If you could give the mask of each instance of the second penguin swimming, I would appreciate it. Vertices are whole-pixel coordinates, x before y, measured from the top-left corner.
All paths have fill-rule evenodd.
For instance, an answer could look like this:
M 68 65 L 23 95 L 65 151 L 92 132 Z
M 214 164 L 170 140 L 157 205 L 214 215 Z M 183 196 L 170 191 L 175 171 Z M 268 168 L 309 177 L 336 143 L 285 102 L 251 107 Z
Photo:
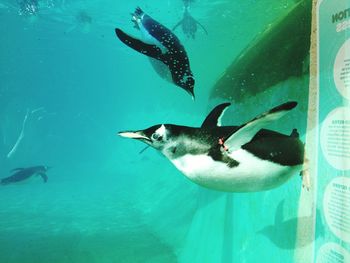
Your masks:
M 151 58 L 162 62 L 163 64 L 171 74 L 172 82 L 186 91 L 194 98 L 194 90 L 195 80 L 190 67 L 190 62 L 184 47 L 172 31 L 161 24 L 142 11 L 142 9 L 138 7 L 132 15 L 132 20 L 134 23 L 136 28 L 140 30 L 142 36 L 142 40 L 137 39 L 127 34 L 118 28 L 115 29 L 116 35 L 124 44 L 141 53 Z

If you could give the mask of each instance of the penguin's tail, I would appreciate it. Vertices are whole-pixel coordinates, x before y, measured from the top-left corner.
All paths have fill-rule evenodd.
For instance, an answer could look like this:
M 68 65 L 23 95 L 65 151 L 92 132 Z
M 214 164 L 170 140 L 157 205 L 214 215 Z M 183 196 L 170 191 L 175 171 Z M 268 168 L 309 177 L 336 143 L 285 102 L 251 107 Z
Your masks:
M 290 137 L 295 138 L 299 138 L 299 136 L 300 136 L 298 131 L 296 131 L 298 130 L 294 128 L 291 133 L 290 136 Z
M 138 7 L 136 8 L 134 13 L 131 13 L 131 17 L 133 18 L 131 20 L 134 24 L 134 28 L 138 29 L 140 28 L 139 25 L 140 22 L 144 13 L 140 7 Z

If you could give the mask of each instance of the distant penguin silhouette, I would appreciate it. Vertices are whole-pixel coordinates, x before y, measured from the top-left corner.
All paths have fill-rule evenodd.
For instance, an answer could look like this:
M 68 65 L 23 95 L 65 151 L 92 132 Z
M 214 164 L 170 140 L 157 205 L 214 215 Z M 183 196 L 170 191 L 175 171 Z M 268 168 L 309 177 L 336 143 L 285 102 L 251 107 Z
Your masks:
M 190 5 L 190 4 L 195 2 L 195 0 L 182 0 L 183 3 L 185 7 L 189 7 Z
M 193 18 L 189 12 L 189 8 L 185 6 L 185 9 L 182 20 L 181 20 L 173 27 L 173 31 L 175 31 L 177 27 L 181 25 L 183 33 L 189 38 L 195 39 L 195 35 L 197 31 L 197 25 L 199 25 L 207 35 L 208 33 L 204 26 L 197 21 L 197 20 Z
M 194 90 L 195 80 L 191 71 L 188 57 L 184 47 L 172 31 L 149 16 L 138 7 L 132 15 L 132 20 L 135 24 L 135 28 L 139 29 L 142 35 L 142 40 L 134 38 L 123 32 L 121 29 L 117 28 L 115 30 L 117 36 L 124 44 L 141 53 L 153 59 L 160 61 L 165 68 L 166 73 L 170 71 L 172 82 L 186 91 L 194 98 Z M 157 69 L 157 73 L 161 72 L 161 70 Z
M 80 11 L 76 16 L 76 20 L 81 23 L 87 23 L 91 24 L 92 22 L 92 17 L 85 11 Z
M 48 178 L 46 174 L 46 173 L 50 167 L 44 166 L 33 166 L 35 167 L 21 168 L 17 168 L 12 170 L 12 172 L 16 172 L 15 173 L 8 177 L 1 179 L 0 183 L 3 185 L 24 181 L 35 175 L 37 175 L 41 176 L 45 184 L 47 182 Z

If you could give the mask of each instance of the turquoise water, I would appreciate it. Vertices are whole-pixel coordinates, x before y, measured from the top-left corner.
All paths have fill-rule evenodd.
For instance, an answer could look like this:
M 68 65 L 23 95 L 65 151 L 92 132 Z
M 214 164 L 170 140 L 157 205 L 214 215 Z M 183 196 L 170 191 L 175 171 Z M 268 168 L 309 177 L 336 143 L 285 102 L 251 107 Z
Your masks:
M 141 154 L 142 144 L 118 137 L 116 133 L 122 130 L 142 129 L 158 123 L 172 123 L 199 127 L 206 115 L 217 101 L 208 99 L 212 87 L 232 60 L 259 34 L 294 5 L 295 1 L 260 0 L 238 1 L 195 1 L 191 6 L 191 14 L 207 28 L 208 36 L 198 29 L 195 40 L 187 39 L 179 29 L 176 33 L 187 50 L 196 79 L 195 102 L 182 90 L 160 78 L 152 68 L 147 58 L 126 47 L 115 37 L 114 28 L 118 26 L 135 35 L 130 20 L 130 13 L 138 6 L 170 28 L 181 19 L 183 9 L 181 0 L 157 1 L 69 1 L 41 0 L 35 15 L 21 13 L 17 2 L 1 0 L 0 5 L 1 58 L 0 63 L 0 177 L 8 177 L 10 169 L 43 164 L 54 167 L 48 172 L 48 184 L 42 184 L 41 179 L 0 187 L 0 262 L 224 262 L 294 262 L 298 204 L 301 185 L 301 180 L 297 174 L 285 184 L 271 191 L 245 194 L 228 194 L 202 188 L 189 181 L 163 157 L 152 148 Z M 240 124 L 287 100 L 299 100 L 298 108 L 281 122 L 274 124 L 271 128 L 288 134 L 296 127 L 304 138 L 306 121 L 308 73 L 298 77 L 291 77 L 264 93 L 231 106 L 223 120 L 225 124 Z M 29 114 L 24 131 L 24 136 L 14 153 L 8 158 L 8 154 L 18 138 L 27 109 Z M 82 14 L 92 18 L 83 22 Z

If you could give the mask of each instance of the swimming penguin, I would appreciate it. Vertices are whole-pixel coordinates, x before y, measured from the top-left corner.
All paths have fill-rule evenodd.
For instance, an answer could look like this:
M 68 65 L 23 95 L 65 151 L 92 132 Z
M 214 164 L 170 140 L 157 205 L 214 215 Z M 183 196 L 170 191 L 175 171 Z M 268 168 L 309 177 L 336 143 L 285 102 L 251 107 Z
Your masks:
M 195 80 L 192 73 L 189 60 L 185 49 L 178 38 L 167 28 L 146 14 L 138 7 L 132 15 L 132 20 L 135 24 L 135 28 L 140 29 L 142 36 L 142 40 L 134 38 L 123 32 L 121 29 L 117 28 L 115 30 L 117 36 L 123 43 L 137 51 L 154 59 L 161 61 L 167 69 L 167 71 L 171 73 L 172 82 L 176 85 L 184 89 L 194 98 L 194 88 Z
M 15 183 L 26 180 L 35 175 L 40 175 L 45 183 L 47 182 L 48 178 L 46 174 L 46 173 L 50 167 L 44 166 L 33 166 L 35 167 L 21 168 L 17 168 L 12 170 L 12 172 L 16 172 L 14 174 L 8 177 L 1 179 L 0 183 L 3 185 L 6 185 L 11 183 Z
M 221 126 L 221 116 L 230 103 L 223 103 L 214 108 L 206 118 L 200 128 L 191 127 L 168 124 L 156 125 L 144 130 L 120 132 L 120 136 L 139 140 L 149 145 L 163 153 L 184 175 L 197 184 L 215 190 L 231 192 L 249 192 L 266 190 L 274 188 L 284 183 L 293 175 L 302 171 L 304 156 L 304 145 L 296 135 L 296 131 L 292 131 L 292 136 L 279 133 L 275 131 L 264 129 L 268 124 L 279 119 L 296 106 L 297 102 L 287 102 L 264 113 L 246 123 L 239 126 Z
M 188 10 L 190 8 L 187 6 L 185 6 L 185 9 L 182 20 L 177 23 L 173 28 L 172 30 L 175 31 L 177 27 L 181 25 L 183 33 L 189 38 L 195 39 L 195 35 L 197 31 L 197 25 L 199 25 L 207 35 L 208 33 L 204 26 L 200 24 L 197 20 L 192 17 Z

